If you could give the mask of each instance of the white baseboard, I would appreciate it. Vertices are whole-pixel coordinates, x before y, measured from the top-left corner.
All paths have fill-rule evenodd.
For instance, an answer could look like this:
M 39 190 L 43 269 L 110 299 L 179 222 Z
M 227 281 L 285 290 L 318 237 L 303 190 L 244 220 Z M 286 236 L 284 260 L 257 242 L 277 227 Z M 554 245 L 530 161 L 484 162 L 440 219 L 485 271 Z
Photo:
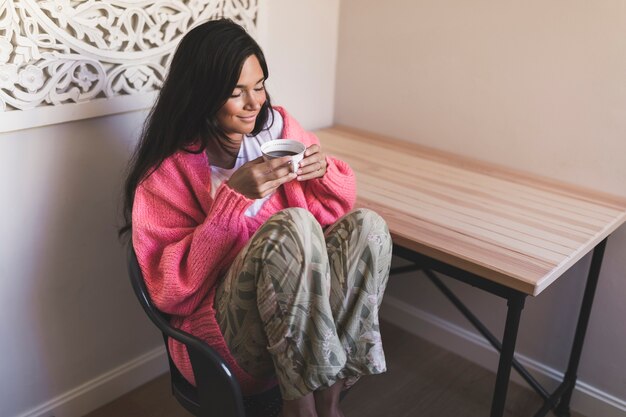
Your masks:
M 99 376 L 65 393 L 23 413 L 14 417 L 80 417 L 102 406 L 167 371 L 168 365 L 164 345 L 146 353 Z
M 381 318 L 394 324 L 407 331 L 457 354 L 496 373 L 497 368 L 497 353 L 485 339 L 478 333 L 471 332 L 452 323 L 425 311 L 419 309 L 392 296 L 385 296 L 380 314 Z M 571 405 L 572 410 L 589 417 L 626 417 L 626 400 L 615 397 L 580 380 L 577 382 Z M 536 379 L 545 387 L 556 387 L 562 379 L 563 373 L 525 356 L 516 354 L 516 359 L 533 374 Z M 525 381 L 513 370 L 511 374 L 514 381 L 526 386 Z

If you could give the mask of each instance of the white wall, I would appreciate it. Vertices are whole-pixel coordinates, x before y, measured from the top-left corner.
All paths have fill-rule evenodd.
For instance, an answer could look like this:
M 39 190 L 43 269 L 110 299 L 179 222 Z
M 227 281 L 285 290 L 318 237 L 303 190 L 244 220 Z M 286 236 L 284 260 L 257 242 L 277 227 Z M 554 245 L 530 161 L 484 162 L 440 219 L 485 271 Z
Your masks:
M 492 0 L 392 0 L 385 2 L 370 0 L 343 0 L 341 4 L 335 113 L 335 122 L 401 138 L 620 195 L 626 197 L 626 8 L 621 0 L 583 1 L 541 1 L 507 2 Z M 626 313 L 624 272 L 626 268 L 626 226 L 610 237 L 579 374 L 589 391 L 626 412 L 626 328 L 623 323 Z M 589 261 L 588 256 L 537 299 L 528 298 L 520 329 L 519 352 L 553 370 L 563 370 L 567 360 L 565 352 L 570 343 Z M 420 277 L 406 276 L 392 279 L 388 290 L 389 310 L 422 318 L 412 322 L 393 315 L 411 329 L 436 341 L 455 339 L 441 335 L 441 322 L 449 331 L 455 325 L 470 328 L 448 302 Z M 473 289 L 451 283 L 499 335 L 505 304 Z M 448 347 L 466 353 L 473 348 L 468 343 Z M 584 408 L 578 391 L 573 402 Z M 609 415 L 594 409 L 589 415 Z
M 124 167 L 144 117 L 143 111 L 0 134 L 0 193 L 2 204 L 0 223 L 0 305 L 2 343 L 0 347 L 0 373 L 3 379 L 0 401 L 0 416 L 79 416 L 164 370 L 160 336 L 144 316 L 133 296 L 126 274 L 124 251 L 116 237 L 117 213 Z M 310 0 L 298 2 L 272 0 L 264 5 L 265 32 L 261 37 L 268 56 L 271 75 L 271 91 L 277 104 L 284 104 L 308 129 L 332 124 L 339 0 Z

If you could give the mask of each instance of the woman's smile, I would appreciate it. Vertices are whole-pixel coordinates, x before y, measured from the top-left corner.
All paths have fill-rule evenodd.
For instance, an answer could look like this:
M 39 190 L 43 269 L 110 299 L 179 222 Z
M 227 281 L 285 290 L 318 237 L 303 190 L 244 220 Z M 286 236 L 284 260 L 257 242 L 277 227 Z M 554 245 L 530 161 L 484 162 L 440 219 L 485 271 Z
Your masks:
M 246 123 L 253 123 L 256 121 L 257 115 L 258 114 L 253 114 L 255 115 L 247 116 L 238 116 L 240 119 Z

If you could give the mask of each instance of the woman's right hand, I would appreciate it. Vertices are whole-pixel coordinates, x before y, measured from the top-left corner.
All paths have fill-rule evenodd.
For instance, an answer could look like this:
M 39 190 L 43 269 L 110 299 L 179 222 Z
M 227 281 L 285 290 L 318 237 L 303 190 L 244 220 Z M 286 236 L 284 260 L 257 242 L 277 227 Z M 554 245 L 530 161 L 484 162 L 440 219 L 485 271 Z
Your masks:
M 261 156 L 244 164 L 232 174 L 228 181 L 229 187 L 250 199 L 260 199 L 270 194 L 283 184 L 296 178 L 298 175 L 291 171 L 291 157 L 287 156 L 266 161 Z

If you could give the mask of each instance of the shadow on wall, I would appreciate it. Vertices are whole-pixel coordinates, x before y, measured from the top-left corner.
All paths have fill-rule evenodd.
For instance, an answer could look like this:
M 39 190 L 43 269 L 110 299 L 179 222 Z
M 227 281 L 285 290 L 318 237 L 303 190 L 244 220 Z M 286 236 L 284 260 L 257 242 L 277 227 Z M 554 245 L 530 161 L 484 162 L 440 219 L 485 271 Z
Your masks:
M 141 111 L 11 133 L 3 145 L 12 148 L 12 153 L 21 154 L 21 161 L 14 175 L 20 195 L 14 202 L 15 223 L 22 226 L 9 226 L 10 236 L 23 249 L 9 260 L 9 269 L 18 281 L 3 290 L 12 293 L 16 319 L 10 323 L 8 331 L 14 339 L 3 358 L 11 358 L 6 370 L 14 382 L 4 390 L 0 415 L 15 415 L 65 393 L 158 346 L 161 342 L 159 336 L 143 315 L 132 293 L 126 273 L 124 248 L 117 237 L 122 182 L 127 161 L 137 138 L 145 115 Z

